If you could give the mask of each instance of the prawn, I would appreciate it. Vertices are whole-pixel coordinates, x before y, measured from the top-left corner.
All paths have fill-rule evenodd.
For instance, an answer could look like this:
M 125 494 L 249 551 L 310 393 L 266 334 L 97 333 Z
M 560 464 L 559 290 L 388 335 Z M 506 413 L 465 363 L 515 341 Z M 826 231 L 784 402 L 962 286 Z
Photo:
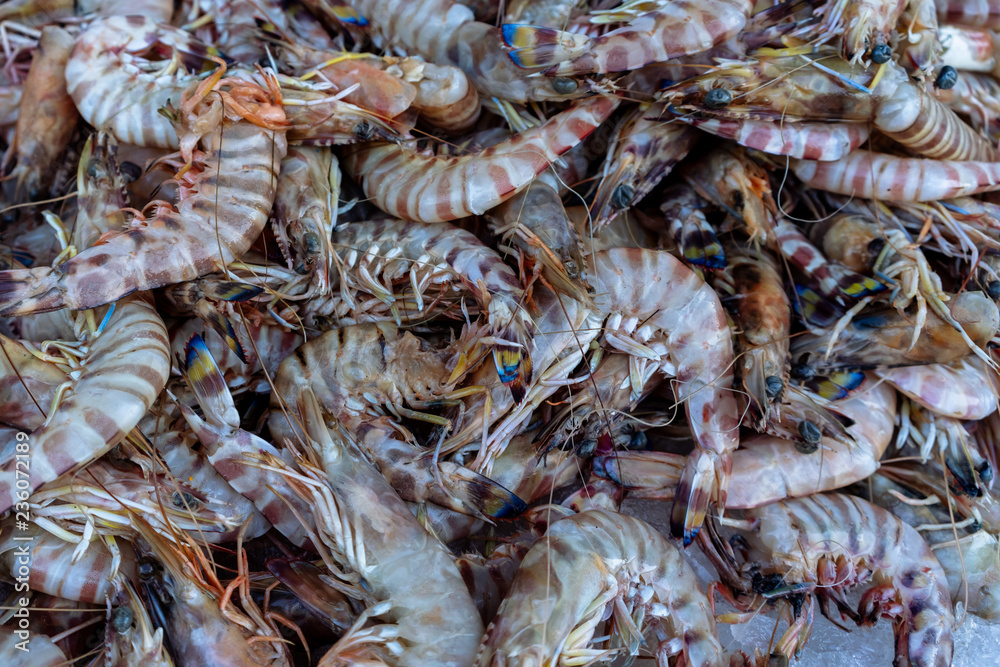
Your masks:
M 437 156 L 411 152 L 396 144 L 352 147 L 345 150 L 343 165 L 347 173 L 359 181 L 366 195 L 379 208 L 399 218 L 423 222 L 449 221 L 485 212 L 526 188 L 537 175 L 552 164 L 558 157 L 576 145 L 599 126 L 618 105 L 618 99 L 599 96 L 585 101 L 553 117 L 540 126 L 528 129 L 508 140 L 473 155 L 454 157 Z
M 854 123 L 791 122 L 779 124 L 769 120 L 737 119 L 706 117 L 695 115 L 682 114 L 675 117 L 681 121 L 713 135 L 732 140 L 743 146 L 771 154 L 824 162 L 836 162 L 868 140 L 869 130 L 865 125 Z
M 754 5 L 748 0 L 632 0 L 602 14 L 601 22 L 628 21 L 625 26 L 596 37 L 533 26 L 506 24 L 501 27 L 504 41 L 511 49 L 509 56 L 517 66 L 525 68 L 546 68 L 541 71 L 548 76 L 577 76 L 589 73 L 621 72 L 705 51 L 737 35 L 744 27 Z
M 196 75 L 187 73 L 174 62 L 164 66 L 146 60 L 142 55 L 162 45 L 170 49 L 173 58 L 183 60 L 185 56 L 201 61 L 219 55 L 218 51 L 197 41 L 187 32 L 154 22 L 148 17 L 134 16 L 113 16 L 95 21 L 78 37 L 66 66 L 67 89 L 83 119 L 95 128 L 109 132 L 120 142 L 142 146 L 175 149 L 179 148 L 179 139 L 173 121 L 157 111 L 167 106 L 171 100 L 180 100 L 185 92 L 198 82 Z
M 585 88 L 569 78 L 533 77 L 514 65 L 508 56 L 497 30 L 493 25 L 476 21 L 471 9 L 452 0 L 348 0 L 347 4 L 371 26 L 373 40 L 379 47 L 396 46 L 411 55 L 419 55 L 438 65 L 453 65 L 463 70 L 479 91 L 486 97 L 496 97 L 514 102 L 563 100 L 583 94 Z M 329 12 L 320 2 L 320 12 Z
M 486 633 L 476 664 L 480 667 L 507 665 L 548 665 L 599 660 L 623 650 L 635 657 L 643 640 L 643 628 L 652 628 L 656 638 L 655 656 L 659 667 L 666 667 L 669 657 L 679 653 L 682 664 L 715 667 L 725 664 L 708 599 L 698 587 L 698 579 L 677 548 L 665 540 L 654 528 L 636 518 L 596 508 L 555 522 L 524 557 L 508 593 Z M 615 649 L 588 648 L 604 617 L 611 614 L 612 634 L 619 638 L 623 648 Z
M 794 359 L 810 358 L 819 371 L 950 362 L 963 358 L 974 352 L 980 357 L 985 356 L 983 349 L 996 333 L 1000 324 L 1000 313 L 995 302 L 981 292 L 963 292 L 956 295 L 949 295 L 948 320 L 941 319 L 935 310 L 929 310 L 925 324 L 914 342 L 914 318 L 891 307 L 873 309 L 863 315 L 855 316 L 843 330 L 823 331 L 816 335 L 802 336 L 791 344 Z M 835 336 L 837 343 L 831 350 L 830 342 Z
M 26 579 L 30 590 L 41 592 L 67 599 L 103 605 L 114 594 L 119 578 L 134 579 L 137 574 L 137 556 L 128 541 L 113 541 L 115 552 L 103 541 L 97 540 L 80 553 L 75 545 L 38 528 L 36 524 L 31 524 L 27 532 L 18 531 L 19 535 L 31 536 L 30 540 L 17 542 L 9 525 L 6 537 L 0 545 L 0 559 L 12 578 Z
M 277 448 L 253 434 L 241 429 L 239 416 L 221 372 L 200 336 L 195 334 L 185 348 L 185 376 L 203 411 L 204 418 L 199 417 L 189 406 L 178 404 L 183 416 L 199 439 L 212 466 L 237 491 L 252 502 L 267 521 L 293 543 L 300 546 L 311 547 L 310 536 L 314 528 L 311 508 L 290 490 L 284 478 L 269 470 L 253 464 L 254 459 L 269 457 L 281 459 L 290 464 L 291 456 L 282 454 Z
M 402 404 L 434 403 L 448 399 L 450 392 L 443 354 L 431 348 L 410 333 L 401 333 L 390 323 L 357 325 L 330 331 L 304 344 L 279 366 L 275 379 L 274 411 L 271 418 L 271 431 L 274 436 L 294 440 L 295 427 L 279 409 L 286 402 L 292 415 L 297 413 L 302 389 L 308 386 L 324 408 L 355 436 L 358 447 L 373 461 L 406 501 L 428 500 L 457 511 L 479 516 L 481 512 L 496 517 L 519 513 L 524 504 L 507 490 L 460 465 L 444 461 L 438 463 L 418 447 L 397 437 L 399 431 L 406 438 L 406 431 L 387 422 L 372 410 L 384 404 L 394 413 L 439 422 L 443 420 L 420 415 Z
M 890 34 L 908 4 L 908 0 L 831 0 L 824 4 L 819 13 L 823 19 L 815 26 L 810 28 L 809 32 L 817 35 L 817 41 L 827 41 L 837 34 L 843 33 L 841 51 L 842 57 L 853 65 L 858 64 L 866 53 L 870 53 L 875 60 L 878 47 L 886 48 L 889 42 Z
M 334 235 L 334 243 L 341 256 L 341 293 L 347 295 L 349 287 L 357 287 L 387 302 L 395 309 L 395 298 L 387 287 L 396 279 L 407 277 L 414 293 L 418 312 L 423 310 L 421 292 L 425 285 L 441 281 L 451 282 L 457 277 L 471 292 L 485 314 L 485 322 L 474 326 L 465 338 L 475 341 L 474 347 L 493 343 L 493 360 L 498 376 L 511 390 L 518 402 L 522 400 L 532 373 L 532 338 L 535 327 L 523 304 L 524 291 L 516 276 L 497 253 L 480 242 L 473 234 L 449 225 L 427 224 L 388 220 L 351 225 Z M 464 349 L 451 377 L 457 378 L 466 371 L 474 350 Z M 381 272 L 384 285 L 374 279 Z M 373 260 L 385 263 L 381 266 L 373 265 Z M 344 300 L 354 301 L 349 294 Z M 484 340 L 482 334 L 492 340 Z
M 208 108 L 192 120 L 192 134 L 206 133 L 202 140 L 204 156 L 192 162 L 181 178 L 181 199 L 177 209 L 162 202 L 153 202 L 155 213 L 150 219 L 137 219 L 125 230 L 104 234 L 97 245 L 56 266 L 0 272 L 0 312 L 6 315 L 39 312 L 67 307 L 76 310 L 96 307 L 138 291 L 190 280 L 225 268 L 247 250 L 265 226 L 275 197 L 280 161 L 287 151 L 283 132 L 259 127 L 237 115 L 236 108 L 247 114 L 276 115 L 281 120 L 285 119 L 279 103 L 255 83 L 231 78 L 219 82 L 231 90 L 221 93 L 238 106 L 226 103 L 210 93 L 215 87 L 209 78 L 200 94 L 203 99 L 192 98 L 193 109 L 205 101 Z M 217 113 L 224 116 L 205 130 L 203 116 L 213 117 Z M 247 110 L 261 98 L 265 100 L 258 111 Z
M 817 445 L 818 451 L 804 452 L 800 444 L 788 439 L 764 435 L 744 440 L 733 454 L 733 467 L 725 509 L 753 508 L 781 500 L 837 489 L 870 476 L 879 468 L 879 460 L 893 439 L 897 399 L 893 389 L 882 382 L 838 404 L 837 411 L 854 422 L 847 430 L 854 440 L 850 442 L 823 436 Z M 594 472 L 623 486 L 634 497 L 672 501 L 677 480 L 687 457 L 664 452 L 644 451 L 620 451 L 596 456 L 593 461 Z
M 778 650 L 790 658 L 794 645 L 797 653 L 809 635 L 813 598 L 819 598 L 821 611 L 827 615 L 830 602 L 859 625 L 872 625 L 881 617 L 893 618 L 896 638 L 896 663 L 918 667 L 944 667 L 952 663 L 954 618 L 946 576 L 937 560 L 918 532 L 885 510 L 856 497 L 839 494 L 819 494 L 780 502 L 745 511 L 738 534 L 746 538 L 745 564 L 739 567 L 731 546 L 724 541 L 713 521 L 702 534 L 702 545 L 731 591 L 738 608 L 751 608 L 787 596 L 809 595 L 808 612 L 793 602 L 797 617 L 778 643 Z M 844 590 L 872 579 L 875 585 L 866 589 L 855 612 L 843 598 Z
M 392 622 L 361 629 L 361 620 L 331 648 L 318 664 L 328 666 L 370 660 L 405 667 L 431 664 L 446 667 L 465 667 L 473 662 L 483 629 L 479 614 L 449 552 L 420 526 L 407 505 L 399 498 L 382 475 L 370 465 L 342 429 L 328 430 L 321 408 L 310 387 L 305 386 L 299 404 L 299 417 L 310 446 L 312 464 L 304 458 L 297 460 L 301 474 L 286 473 L 290 481 L 316 509 L 318 545 L 325 563 L 332 571 L 340 572 L 337 562 L 347 567 L 355 577 L 363 577 L 367 588 L 379 603 L 362 617 L 387 615 Z
M 166 635 L 170 638 L 173 658 L 181 665 L 256 665 L 277 667 L 291 664 L 280 645 L 282 640 L 275 629 L 266 624 L 259 611 L 245 593 L 246 582 L 238 587 L 245 612 L 238 609 L 230 602 L 228 593 L 216 578 L 204 555 L 194 546 L 184 542 L 174 544 L 167 541 L 137 516 L 133 522 L 142 539 L 136 544 L 139 561 L 137 579 L 143 586 L 147 603 L 157 618 L 162 620 Z M 237 554 L 239 565 L 238 580 L 248 580 L 245 555 L 240 547 Z
M 936 493 L 910 502 L 910 498 L 923 495 L 924 487 L 916 491 L 902 482 L 891 481 L 891 468 L 874 476 L 869 480 L 871 501 L 888 510 L 901 519 L 921 531 L 946 575 L 953 602 L 963 601 L 968 612 L 988 620 L 1000 619 L 1000 597 L 995 592 L 1000 580 L 1000 562 L 997 538 L 984 528 L 962 536 L 956 540 L 951 530 L 933 530 L 939 527 L 951 527 L 951 517 Z
M 952 161 L 941 159 L 907 158 L 857 149 L 838 162 L 818 162 L 806 160 L 791 160 L 791 167 L 797 177 L 807 186 L 828 192 L 866 199 L 877 199 L 887 202 L 920 202 L 950 199 L 1000 190 L 1000 161 Z
M 682 124 L 664 122 L 662 117 L 665 110 L 662 104 L 649 107 L 642 105 L 623 119 L 616 132 L 601 172 L 601 180 L 591 211 L 593 218 L 591 229 L 596 233 L 614 217 L 643 199 L 690 151 L 696 143 L 698 135 Z
M 773 120 L 788 123 L 803 121 L 835 121 L 839 123 L 870 123 L 879 131 L 921 156 L 938 160 L 997 160 L 1000 152 L 925 88 L 910 79 L 904 69 L 890 61 L 881 66 L 880 73 L 854 70 L 847 62 L 820 52 L 819 57 L 791 56 L 762 56 L 752 63 L 734 62 L 666 89 L 659 97 L 682 111 L 694 111 L 709 117 L 737 119 Z M 847 155 L 848 162 L 859 150 Z
M 45 483 L 94 461 L 117 444 L 139 422 L 165 385 L 170 367 L 167 335 L 163 323 L 150 302 L 140 296 L 118 302 L 103 314 L 107 321 L 100 335 L 93 334 L 87 344 L 84 363 L 70 374 L 69 395 L 64 395 L 48 416 L 44 424 L 32 432 L 26 445 L 27 459 L 6 459 L 0 472 L 0 511 L 5 511 Z M 27 489 L 18 484 L 17 461 L 21 461 L 22 474 L 27 461 L 30 472 Z
M 42 192 L 44 175 L 54 168 L 56 159 L 68 146 L 79 117 L 72 99 L 67 92 L 65 70 L 74 42 L 72 35 L 59 27 L 48 26 L 43 29 L 24 87 L 24 94 L 21 99 L 15 136 L 17 166 L 15 171 L 18 190 L 25 188 L 29 198 L 34 199 Z
M 602 337 L 605 344 L 631 356 L 630 361 L 640 376 L 649 364 L 676 376 L 676 399 L 683 402 L 697 445 L 681 479 L 671 515 L 671 531 L 689 545 L 702 523 L 710 501 L 714 499 L 724 507 L 729 475 L 732 468 L 731 454 L 739 445 L 737 404 L 733 392 L 733 350 L 727 316 L 714 291 L 698 276 L 668 253 L 619 247 L 592 255 L 591 282 L 595 290 L 594 302 L 597 310 L 607 315 Z
M 289 268 L 293 268 L 310 276 L 311 289 L 304 296 L 322 296 L 330 292 L 334 250 L 330 241 L 337 219 L 337 202 L 340 192 L 340 174 L 338 161 L 330 149 L 292 147 L 281 162 L 274 204 L 275 210 L 274 231 Z
M 990 368 L 980 358 L 966 358 L 945 364 L 933 364 L 883 369 L 874 372 L 909 398 L 939 415 L 964 420 L 980 420 L 995 412 L 1000 401 L 1000 381 L 995 370 Z

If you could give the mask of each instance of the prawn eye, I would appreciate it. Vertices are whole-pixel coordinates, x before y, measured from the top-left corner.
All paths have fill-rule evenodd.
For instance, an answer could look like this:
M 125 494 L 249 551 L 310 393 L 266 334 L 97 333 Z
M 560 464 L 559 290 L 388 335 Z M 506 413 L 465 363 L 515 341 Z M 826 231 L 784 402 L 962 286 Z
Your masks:
M 871 58 L 875 64 L 883 64 L 887 62 L 891 59 L 892 53 L 891 47 L 887 44 L 878 44 L 872 49 Z
M 140 167 L 134 163 L 125 160 L 120 166 L 121 173 L 126 183 L 131 183 L 139 179 L 142 173 L 142 171 Z
M 795 446 L 797 451 L 804 454 L 810 454 L 816 452 L 821 438 L 821 433 L 817 426 L 810 421 L 804 420 L 799 423 L 798 428 L 799 433 L 805 441 L 804 443 L 796 442 Z
M 1000 281 L 995 280 L 986 285 L 986 293 L 992 300 L 996 301 L 1000 296 Z
M 773 400 L 777 398 L 782 392 L 785 386 L 783 381 L 779 376 L 774 375 L 766 377 L 765 381 L 765 392 L 768 399 Z
M 123 634 L 131 628 L 134 620 L 134 615 L 131 609 L 125 606 L 122 606 L 115 609 L 112 615 L 112 626 L 116 633 Z
M 935 81 L 935 85 L 938 89 L 945 90 L 951 89 L 956 85 L 958 77 L 958 73 L 956 69 L 949 65 L 945 65 L 940 71 Z
M 172 495 L 171 500 L 173 505 L 177 507 L 186 507 L 195 508 L 198 504 L 198 500 L 193 495 L 188 492 L 175 492 Z
M 637 431 L 632 435 L 628 444 L 628 448 L 631 450 L 645 450 L 648 446 L 648 439 L 645 432 L 641 431 Z
M 320 253 L 321 243 L 318 235 L 312 232 L 308 232 L 302 236 L 305 247 L 306 254 L 311 255 L 317 255 Z
M 563 95 L 573 94 L 578 88 L 578 83 L 573 79 L 565 77 L 557 77 L 552 80 L 552 86 L 556 93 Z
M 635 193 L 635 188 L 626 182 L 617 186 L 613 192 L 611 200 L 612 206 L 618 209 L 622 209 L 627 208 Z
M 719 109 L 726 107 L 733 102 L 733 96 L 731 92 L 725 89 L 712 89 L 706 93 L 704 103 L 708 108 Z
M 159 565 L 153 558 L 145 557 L 139 560 L 137 567 L 137 571 L 140 581 L 146 582 L 152 579 L 155 575 L 158 569 Z
M 574 279 L 579 276 L 579 272 L 578 267 L 575 261 L 571 260 L 566 260 L 563 264 L 566 273 L 569 278 Z M 997 285 L 1000 287 L 1000 284 Z
M 816 374 L 815 370 L 806 363 L 801 362 L 799 363 L 793 364 L 790 370 L 790 374 L 795 380 L 806 381 L 813 379 Z
M 373 139 L 374 135 L 374 128 L 369 122 L 361 122 L 354 126 L 353 132 L 358 139 L 362 141 L 369 141 Z
M 581 458 L 589 458 L 595 454 L 598 444 L 596 439 L 589 438 L 582 441 L 576 448 L 575 454 Z

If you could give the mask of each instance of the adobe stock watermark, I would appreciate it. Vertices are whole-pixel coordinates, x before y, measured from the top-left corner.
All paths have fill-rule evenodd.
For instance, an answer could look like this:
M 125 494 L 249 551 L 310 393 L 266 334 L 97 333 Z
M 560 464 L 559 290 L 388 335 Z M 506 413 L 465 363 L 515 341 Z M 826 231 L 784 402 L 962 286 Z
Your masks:
M 14 646 L 17 650 L 28 652 L 31 638 L 29 627 L 29 612 L 30 596 L 29 583 L 31 567 L 31 555 L 34 537 L 30 529 L 31 520 L 28 499 L 31 493 L 30 486 L 30 448 L 29 437 L 26 432 L 18 432 L 16 436 L 15 451 L 15 528 L 13 538 L 15 543 L 12 573 L 15 580 L 15 593 L 23 593 L 16 598 L 13 616 L 14 633 L 17 639 Z

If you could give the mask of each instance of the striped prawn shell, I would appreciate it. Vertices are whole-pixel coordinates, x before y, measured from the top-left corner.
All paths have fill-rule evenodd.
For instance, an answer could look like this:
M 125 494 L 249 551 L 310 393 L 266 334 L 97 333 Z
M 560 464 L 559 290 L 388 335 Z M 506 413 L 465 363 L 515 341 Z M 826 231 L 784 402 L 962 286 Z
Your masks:
M 881 289 L 880 284 L 869 278 L 853 271 L 836 260 L 829 258 L 806 237 L 799 228 L 783 217 L 775 225 L 775 241 L 782 256 L 799 269 L 817 284 L 817 288 L 825 298 L 846 307 L 849 302 L 847 297 L 860 297 L 870 292 Z
M 428 63 L 423 66 L 423 79 L 417 84 L 417 94 L 412 105 L 420 110 L 421 117 L 426 123 L 451 133 L 458 133 L 470 129 L 480 117 L 481 106 L 478 92 L 472 82 L 462 70 L 453 66 L 440 66 Z
M 837 560 L 841 555 L 853 562 L 856 571 L 874 570 L 876 582 L 884 582 L 893 587 L 902 622 L 896 624 L 897 652 L 907 652 L 910 665 L 932 667 L 950 665 L 953 651 L 952 633 L 954 618 L 946 576 L 927 544 L 916 530 L 885 510 L 854 496 L 839 494 L 817 494 L 792 500 L 786 500 L 748 511 L 747 517 L 760 520 L 759 540 L 770 558 L 784 568 L 785 582 L 817 582 L 819 560 L 827 558 Z
M 584 54 L 546 70 L 546 74 L 572 76 L 589 73 L 619 72 L 637 69 L 647 65 L 702 52 L 738 34 L 745 25 L 754 3 L 748 0 L 675 0 L 660 3 L 657 10 L 644 13 L 627 25 L 590 40 Z
M 717 118 L 704 118 L 682 115 L 677 118 L 711 134 L 733 140 L 743 146 L 771 154 L 820 161 L 837 161 L 869 139 L 869 128 L 860 123 L 825 123 L 799 122 L 777 123 L 769 121 L 747 119 L 741 120 Z
M 349 5 L 371 23 L 372 30 L 381 40 L 381 44 L 398 46 L 408 53 L 420 55 L 432 62 L 445 63 L 449 61 L 443 56 L 447 48 L 449 38 L 461 25 L 475 21 L 472 9 L 451 0 L 349 0 Z
M 311 507 L 291 490 L 280 474 L 253 464 L 252 457 L 270 457 L 281 460 L 290 465 L 291 457 L 281 452 L 268 442 L 242 429 L 237 429 L 208 457 L 216 471 L 237 491 L 253 503 L 262 516 L 292 543 L 310 550 L 314 549 L 310 536 L 315 529 Z
M 206 154 L 204 168 L 196 174 L 176 210 L 163 206 L 143 224 L 103 237 L 103 241 L 57 266 L 0 272 L 0 303 L 7 305 L 5 314 L 51 310 L 64 307 L 76 310 L 97 307 L 133 293 L 193 279 L 221 270 L 243 254 L 258 237 L 267 222 L 276 193 L 279 165 L 287 149 L 284 133 L 266 130 L 245 121 L 225 124 L 201 140 Z
M 827 163 L 793 159 L 792 166 L 795 173 L 807 186 L 833 193 L 892 202 L 913 202 L 934 201 L 1000 190 L 1000 162 L 974 161 L 950 161 L 915 158 L 905 158 L 859 150 L 851 153 L 840 161 Z
M 908 127 L 899 131 L 890 131 L 882 126 L 880 120 L 884 112 L 880 109 L 876 116 L 876 126 L 885 134 L 915 153 L 924 157 L 947 161 L 977 160 L 995 162 L 1000 161 L 1000 151 L 976 131 L 945 104 L 925 91 L 920 91 L 920 111 L 915 121 Z M 893 107 L 885 104 L 891 111 Z
M 664 337 L 677 375 L 676 391 L 678 400 L 684 400 L 692 430 L 700 446 L 720 455 L 735 450 L 738 445 L 738 413 L 733 391 L 733 348 L 727 316 L 716 293 L 704 280 L 667 252 L 630 248 L 615 248 L 596 253 L 591 260 L 590 281 L 595 291 L 594 302 L 600 312 L 635 319 L 653 331 L 652 338 Z
M 883 369 L 874 372 L 910 399 L 939 415 L 964 420 L 979 420 L 985 418 L 997 410 L 1000 381 L 994 371 L 985 367 L 985 363 L 977 357 L 971 356 L 946 364 L 933 364 Z
M 463 70 L 481 94 L 521 103 L 531 100 L 564 100 L 585 94 L 584 86 L 574 86 L 571 92 L 557 90 L 551 78 L 533 76 L 513 64 L 507 54 L 498 30 L 492 25 L 474 20 L 474 14 L 468 7 L 452 0 L 349 0 L 348 4 L 369 23 L 379 46 L 394 46 L 411 55 L 419 55 L 438 65 L 453 65 Z
M 996 0 L 935 0 L 938 17 L 941 22 L 994 29 L 1000 29 L 1000 1 Z
M 936 89 L 934 94 L 954 111 L 968 117 L 974 128 L 979 129 L 990 126 L 1000 114 L 1000 83 L 990 75 L 973 72 L 964 72 L 958 79 L 954 87 L 946 90 Z
M 601 124 L 618 105 L 618 100 L 610 97 L 594 97 L 550 119 L 541 126 L 527 130 L 506 141 L 472 155 L 457 157 L 432 156 L 410 152 L 395 144 L 353 147 L 347 150 L 343 163 L 344 170 L 360 182 L 365 193 L 378 207 L 396 217 L 423 222 L 442 222 L 484 213 L 525 188 L 542 171 L 546 169 L 562 154 L 575 146 Z
M 649 586 L 652 601 L 666 606 L 675 636 L 680 638 L 684 664 L 715 667 L 726 664 L 707 596 L 699 588 L 697 576 L 678 550 L 649 525 L 636 518 L 604 510 L 591 510 L 554 522 L 544 537 L 538 540 L 523 559 L 508 593 L 487 631 L 477 657 L 476 666 L 485 667 L 504 665 L 562 665 L 560 657 L 587 644 L 593 636 L 596 626 L 587 628 L 587 620 L 593 620 L 592 605 L 606 595 L 627 597 L 634 587 Z M 572 643 L 566 643 L 572 635 L 577 635 Z
M 206 54 L 215 53 L 213 49 L 196 41 L 189 33 L 167 25 L 158 24 L 142 16 L 114 16 L 94 21 L 78 38 L 66 67 L 67 88 L 81 116 L 94 127 L 108 131 L 120 142 L 142 146 L 177 149 L 179 145 L 173 122 L 157 111 L 171 102 L 176 106 L 180 103 L 182 93 L 197 80 L 196 76 L 180 71 L 170 74 L 147 72 L 139 66 L 143 59 L 132 55 L 159 43 L 187 53 Z
M 490 295 L 504 294 L 519 302 L 524 290 L 517 276 L 496 251 L 483 243 L 472 233 L 449 224 L 436 224 L 398 220 L 380 220 L 352 224 L 334 234 L 334 242 L 346 270 L 357 269 L 367 250 L 373 246 L 390 250 L 406 262 L 406 271 L 413 262 L 421 261 L 423 265 L 435 267 L 443 265 L 451 275 L 449 279 L 462 281 L 474 294 L 479 302 L 485 302 Z
M 23 566 L 23 553 L 18 549 L 25 545 L 29 547 L 28 584 L 30 589 L 70 600 L 103 605 L 116 589 L 112 567 L 114 558 L 100 538 L 92 541 L 79 559 L 74 558 L 75 543 L 66 542 L 42 530 L 32 529 L 31 540 L 17 542 L 10 539 L 0 547 L 5 551 L 0 558 L 6 571 L 15 577 L 22 573 L 17 571 Z M 121 558 L 118 575 L 137 581 L 137 560 L 130 543 L 124 540 L 117 540 Z M 24 535 L 24 531 L 15 531 L 13 535 Z
M 4 461 L 0 473 L 0 511 L 5 511 L 19 500 L 18 491 L 32 491 L 66 473 L 86 465 L 111 449 L 139 422 L 165 385 L 170 367 L 168 339 L 164 325 L 152 304 L 143 297 L 135 297 L 118 303 L 103 333 L 89 344 L 90 349 L 68 396 L 63 399 L 44 424 L 29 435 L 27 466 L 16 467 L 18 459 Z

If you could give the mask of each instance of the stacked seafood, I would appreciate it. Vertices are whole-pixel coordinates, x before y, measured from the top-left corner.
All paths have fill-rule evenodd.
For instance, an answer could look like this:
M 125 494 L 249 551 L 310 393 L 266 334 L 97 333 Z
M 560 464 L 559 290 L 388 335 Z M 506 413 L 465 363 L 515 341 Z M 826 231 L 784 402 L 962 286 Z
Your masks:
M 1000 52 L 1000 3 L 953 0 L 786 0 L 594 0 L 296 0 L 10 0 L 0 5 L 0 129 L 5 177 L 0 185 L 0 432 L 0 657 L 11 665 L 584 665 L 642 658 L 660 665 L 768 665 L 805 654 L 816 609 L 840 626 L 892 623 L 898 664 L 950 665 L 957 616 L 1000 620 L 1000 506 L 992 497 L 1000 442 L 1000 309 Z M 772 641 L 746 653 L 723 648 L 716 623 L 739 623 L 763 613 L 775 621 Z M 663 505 L 670 535 L 620 511 L 624 500 Z M 708 590 L 689 563 L 694 551 L 715 570 Z

